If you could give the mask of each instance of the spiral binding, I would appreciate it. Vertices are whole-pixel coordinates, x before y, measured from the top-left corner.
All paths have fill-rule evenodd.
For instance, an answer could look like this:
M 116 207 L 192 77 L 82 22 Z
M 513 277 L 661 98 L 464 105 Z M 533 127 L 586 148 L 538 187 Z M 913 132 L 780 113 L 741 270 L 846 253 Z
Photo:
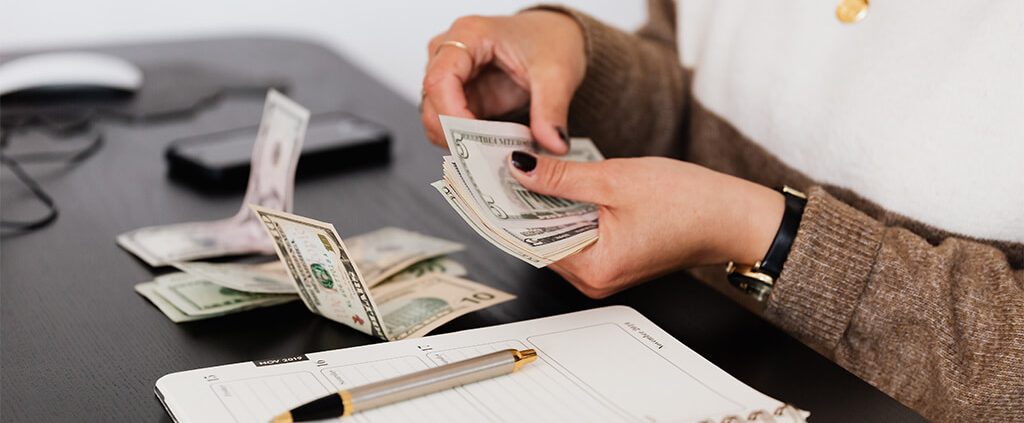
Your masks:
M 730 415 L 723 418 L 719 423 L 750 423 L 757 422 L 774 423 L 782 421 L 786 421 L 796 423 L 807 423 L 800 409 L 786 402 L 771 412 L 764 410 L 760 410 L 752 412 L 745 418 L 739 415 Z M 716 423 L 712 420 L 706 420 L 700 423 Z M 785 418 L 785 420 L 777 420 L 777 418 Z

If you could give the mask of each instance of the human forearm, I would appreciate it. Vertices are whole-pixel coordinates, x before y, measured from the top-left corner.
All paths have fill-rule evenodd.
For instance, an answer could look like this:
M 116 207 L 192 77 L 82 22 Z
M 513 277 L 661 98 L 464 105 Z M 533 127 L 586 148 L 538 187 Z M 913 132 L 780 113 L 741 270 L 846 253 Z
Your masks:
M 977 420 L 1008 421 L 1022 418 L 1018 405 L 1024 402 L 1024 303 L 1024 273 L 1011 267 L 1005 255 L 995 248 L 962 239 L 950 238 L 935 246 L 902 228 L 887 227 L 830 196 L 822 188 L 813 188 L 793 248 L 767 305 L 767 317 L 866 380 L 937 421 Z

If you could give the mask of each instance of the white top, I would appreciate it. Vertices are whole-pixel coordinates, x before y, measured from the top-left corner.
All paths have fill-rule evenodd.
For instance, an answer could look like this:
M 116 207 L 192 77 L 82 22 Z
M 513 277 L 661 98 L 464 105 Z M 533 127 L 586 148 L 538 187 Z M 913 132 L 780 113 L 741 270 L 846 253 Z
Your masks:
M 834 16 L 838 0 L 793 0 L 782 2 L 757 2 L 738 0 L 680 0 L 678 14 L 680 55 L 684 66 L 694 69 L 693 93 L 705 107 L 726 119 L 745 135 L 788 164 L 818 181 L 850 189 L 892 211 L 948 231 L 989 239 L 1024 242 L 1024 1 L 998 0 L 984 2 L 928 0 L 872 1 L 866 19 L 856 24 L 843 24 Z

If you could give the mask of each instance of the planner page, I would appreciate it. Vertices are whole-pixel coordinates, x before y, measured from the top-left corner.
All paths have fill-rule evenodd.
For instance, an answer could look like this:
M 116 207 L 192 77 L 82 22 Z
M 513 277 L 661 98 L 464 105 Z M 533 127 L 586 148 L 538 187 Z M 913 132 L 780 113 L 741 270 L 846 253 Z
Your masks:
M 336 391 L 504 349 L 536 349 L 539 359 L 511 374 L 355 414 L 341 420 L 351 422 L 548 422 L 583 421 L 667 422 L 716 420 L 728 415 L 746 416 L 753 410 L 775 410 L 781 402 L 753 390 L 704 359 L 629 307 L 613 306 L 545 318 L 428 337 L 199 369 L 166 375 L 156 382 L 156 393 L 175 420 L 184 423 L 213 422 L 263 422 L 298 405 Z

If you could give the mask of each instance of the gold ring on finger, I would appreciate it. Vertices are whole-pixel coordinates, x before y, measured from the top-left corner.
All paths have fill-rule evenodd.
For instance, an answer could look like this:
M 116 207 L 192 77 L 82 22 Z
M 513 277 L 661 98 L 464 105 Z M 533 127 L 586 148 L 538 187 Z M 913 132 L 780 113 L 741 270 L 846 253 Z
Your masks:
M 469 49 L 467 45 L 459 41 L 453 40 L 448 40 L 441 43 L 436 49 L 434 53 L 435 57 L 445 46 L 450 46 L 458 48 L 468 53 L 469 53 Z

